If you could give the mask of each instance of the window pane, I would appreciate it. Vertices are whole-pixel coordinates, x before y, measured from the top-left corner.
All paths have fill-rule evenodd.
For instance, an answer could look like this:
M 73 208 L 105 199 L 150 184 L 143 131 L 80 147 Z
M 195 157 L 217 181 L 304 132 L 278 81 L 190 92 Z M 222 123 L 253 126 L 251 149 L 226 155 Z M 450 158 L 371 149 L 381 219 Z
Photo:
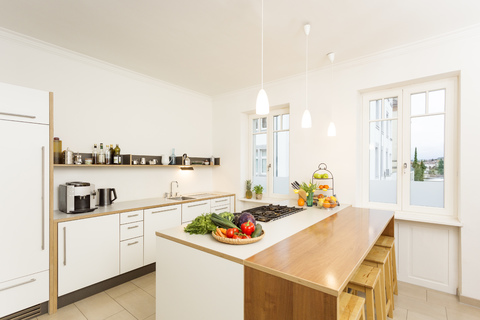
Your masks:
M 285 130 L 289 130 L 289 114 L 284 114 L 283 116 L 282 114 L 283 129 Z
M 444 208 L 444 145 L 445 141 L 444 122 L 444 115 L 437 115 L 435 116 L 418 117 L 411 119 L 411 161 L 410 184 L 410 205 L 427 206 Z
M 381 108 L 382 100 L 374 100 L 370 101 L 370 120 L 375 120 L 380 119 L 381 115 Z
M 274 122 L 273 120 L 274 125 L 273 130 L 280 130 L 282 128 L 281 119 L 282 121 L 281 116 L 277 115 L 279 116 L 274 116 Z
M 392 203 L 397 203 L 397 120 L 387 120 L 389 121 L 370 122 L 369 144 L 370 142 L 369 159 L 369 202 Z
M 440 89 L 442 90 L 430 91 L 429 94 L 429 113 L 441 113 L 445 111 L 445 89 Z
M 267 191 L 266 163 L 267 145 L 267 133 L 262 133 L 260 134 L 253 134 L 253 153 L 255 158 L 253 162 L 252 183 L 255 185 L 261 184 L 264 188 L 264 193 L 268 192 Z
M 273 180 L 273 192 L 279 194 L 289 194 L 289 131 L 284 131 L 280 132 L 274 132 L 274 143 Z
M 421 115 L 426 113 L 426 96 L 425 92 L 421 92 L 423 93 L 412 94 L 411 97 L 411 114 L 412 116 L 417 115 Z
M 390 98 L 384 99 L 384 110 L 385 114 L 384 115 L 384 119 L 397 118 L 398 104 L 397 100 L 398 101 L 397 97 L 392 97 L 394 98 Z

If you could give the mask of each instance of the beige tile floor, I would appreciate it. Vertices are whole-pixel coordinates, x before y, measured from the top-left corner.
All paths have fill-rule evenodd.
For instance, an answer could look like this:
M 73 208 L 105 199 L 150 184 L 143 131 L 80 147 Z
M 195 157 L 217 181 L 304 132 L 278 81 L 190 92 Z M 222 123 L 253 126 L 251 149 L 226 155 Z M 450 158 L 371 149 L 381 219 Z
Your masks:
M 146 275 L 59 309 L 56 314 L 40 316 L 35 320 L 155 320 L 155 272 Z M 399 295 L 395 297 L 394 320 L 480 320 L 480 308 L 459 303 L 456 296 L 405 283 L 399 282 Z

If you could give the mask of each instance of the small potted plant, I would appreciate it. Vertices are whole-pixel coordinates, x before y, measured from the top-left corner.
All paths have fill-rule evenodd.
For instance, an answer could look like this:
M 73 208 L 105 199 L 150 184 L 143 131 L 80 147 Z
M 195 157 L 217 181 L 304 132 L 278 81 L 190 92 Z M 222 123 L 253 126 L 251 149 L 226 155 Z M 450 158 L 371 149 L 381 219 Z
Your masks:
M 250 199 L 252 198 L 252 194 L 251 187 L 252 189 L 252 184 L 251 180 L 246 180 L 246 196 L 245 194 L 246 199 Z
M 263 193 L 263 189 L 264 189 L 262 185 L 258 185 L 254 186 L 254 191 L 256 195 L 256 199 L 259 200 L 263 199 L 262 198 Z

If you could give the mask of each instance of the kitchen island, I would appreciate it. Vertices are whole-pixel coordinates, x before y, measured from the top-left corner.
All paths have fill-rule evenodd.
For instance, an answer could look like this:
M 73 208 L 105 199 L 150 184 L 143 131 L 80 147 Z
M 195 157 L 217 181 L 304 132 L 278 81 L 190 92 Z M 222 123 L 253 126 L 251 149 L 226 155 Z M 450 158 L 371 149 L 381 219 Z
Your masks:
M 265 237 L 261 241 L 247 245 L 229 245 L 218 242 L 210 235 L 190 235 L 184 232 L 182 226 L 157 232 L 156 293 L 156 319 L 207 319 L 219 312 L 230 319 L 338 319 L 338 297 L 380 235 L 394 236 L 394 212 L 343 206 L 330 211 L 314 207 L 276 221 L 264 223 Z

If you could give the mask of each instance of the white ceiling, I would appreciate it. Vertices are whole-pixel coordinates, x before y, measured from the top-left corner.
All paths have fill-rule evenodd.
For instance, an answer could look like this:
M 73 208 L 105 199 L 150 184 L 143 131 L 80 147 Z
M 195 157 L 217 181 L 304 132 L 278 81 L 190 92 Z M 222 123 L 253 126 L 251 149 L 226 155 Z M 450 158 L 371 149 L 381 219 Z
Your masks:
M 0 27 L 33 37 L 122 67 L 208 95 L 215 95 L 260 84 L 261 22 L 261 0 L 31 0 L 0 0 Z M 326 54 L 332 51 L 336 52 L 336 63 L 427 38 L 480 23 L 480 0 L 264 0 L 264 69 L 264 82 L 270 81 L 305 72 L 305 35 L 302 26 L 307 23 L 312 24 L 309 39 L 309 70 L 329 64 Z

